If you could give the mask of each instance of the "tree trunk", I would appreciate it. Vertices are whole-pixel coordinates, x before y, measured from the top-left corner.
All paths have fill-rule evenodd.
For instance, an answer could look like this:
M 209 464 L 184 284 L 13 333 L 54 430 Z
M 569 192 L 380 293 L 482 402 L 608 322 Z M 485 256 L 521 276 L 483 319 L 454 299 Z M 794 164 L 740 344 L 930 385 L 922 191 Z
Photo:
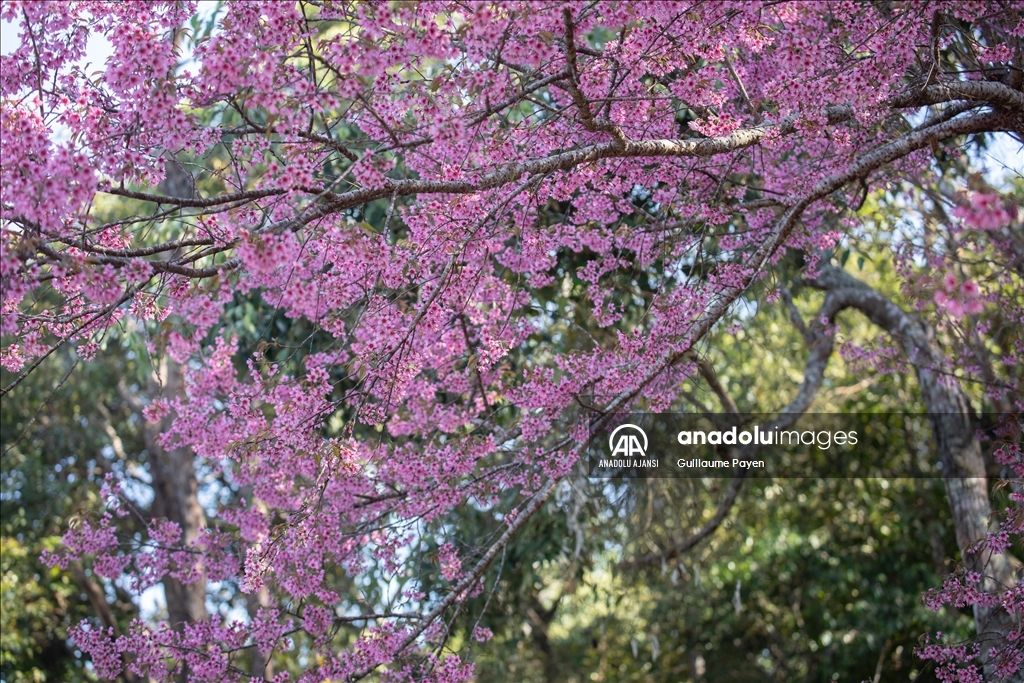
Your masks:
M 255 679 L 262 680 L 270 680 L 274 678 L 274 665 L 270 656 L 264 656 L 258 647 L 253 646 L 250 672 Z M 252 592 L 246 595 L 247 612 L 251 618 L 255 619 L 261 607 L 269 607 L 271 604 L 269 592 L 266 587 L 262 587 L 257 591 Z
M 182 531 L 182 544 L 186 547 L 199 537 L 205 526 L 205 514 L 198 501 L 198 484 L 194 464 L 194 457 L 189 448 L 163 449 L 156 437 L 170 428 L 174 415 L 167 414 L 159 423 L 146 423 L 145 438 L 153 482 L 154 500 L 151 513 L 155 517 L 165 517 L 178 524 Z M 163 580 L 169 618 L 172 627 L 179 629 L 185 624 L 206 618 L 206 583 L 204 579 L 187 584 L 167 575 Z M 184 388 L 181 368 L 177 363 L 165 358 L 159 367 L 164 396 L 172 397 L 183 394 Z
M 972 422 L 972 410 L 960 387 L 941 374 L 944 359 L 930 328 L 924 321 L 911 316 L 874 289 L 838 268 L 826 265 L 811 285 L 828 291 L 835 302 L 835 312 L 848 308 L 858 309 L 900 344 L 907 358 L 913 365 L 932 426 L 954 522 L 957 542 L 963 552 L 963 560 L 968 570 L 978 572 L 983 578 L 979 588 L 988 592 L 999 592 L 1015 584 L 1019 578 L 1007 555 L 993 553 L 985 547 L 975 547 L 991 531 L 992 515 L 985 464 Z M 1016 626 L 1010 614 L 1000 607 L 975 606 L 974 611 L 981 652 L 987 676 L 992 668 L 988 654 L 992 647 L 1007 645 L 1006 634 Z
M 251 656 L 250 673 L 256 680 L 272 680 L 275 674 L 272 654 L 266 656 L 254 645 L 251 649 Z M 270 593 L 265 585 L 258 590 L 246 594 L 246 608 L 251 619 L 256 620 L 260 608 L 268 608 L 272 606 Z M 251 505 L 258 508 L 263 514 L 268 514 L 268 509 L 264 503 L 255 497 L 252 487 L 247 485 L 240 493 L 239 497 L 251 501 Z

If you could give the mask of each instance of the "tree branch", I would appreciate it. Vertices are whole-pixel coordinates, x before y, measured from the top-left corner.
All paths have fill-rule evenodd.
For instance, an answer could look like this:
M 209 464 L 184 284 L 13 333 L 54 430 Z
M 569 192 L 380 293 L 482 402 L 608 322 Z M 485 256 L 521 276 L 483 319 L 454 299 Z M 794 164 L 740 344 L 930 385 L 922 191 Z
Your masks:
M 957 81 L 932 85 L 898 96 L 890 101 L 890 106 L 897 108 L 919 107 L 957 100 L 966 100 L 984 102 L 1009 109 L 1019 116 L 1024 112 L 1024 94 L 1002 83 L 991 81 Z

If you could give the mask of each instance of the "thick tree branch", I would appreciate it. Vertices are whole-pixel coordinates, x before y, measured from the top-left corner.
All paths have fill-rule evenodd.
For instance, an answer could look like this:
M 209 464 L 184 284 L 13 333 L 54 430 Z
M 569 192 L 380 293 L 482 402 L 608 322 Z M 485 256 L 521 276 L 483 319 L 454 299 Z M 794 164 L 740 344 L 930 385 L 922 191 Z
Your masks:
M 1024 94 L 1002 83 L 991 81 L 957 81 L 926 86 L 925 88 L 903 94 L 893 99 L 889 104 L 895 108 L 919 107 L 957 100 L 966 100 L 991 104 L 1009 109 L 1019 116 L 1024 112 Z

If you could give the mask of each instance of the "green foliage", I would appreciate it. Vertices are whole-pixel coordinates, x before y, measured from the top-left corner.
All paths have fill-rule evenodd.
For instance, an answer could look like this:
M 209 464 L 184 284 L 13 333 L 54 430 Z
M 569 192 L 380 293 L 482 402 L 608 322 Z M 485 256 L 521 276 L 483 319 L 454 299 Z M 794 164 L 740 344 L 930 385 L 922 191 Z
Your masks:
M 0 407 L 2 429 L 3 475 L 0 479 L 0 542 L 2 546 L 2 637 L 0 678 L 4 683 L 93 680 L 82 656 L 68 641 L 68 628 L 94 615 L 80 580 L 94 581 L 85 570 L 78 576 L 45 566 L 38 560 L 43 550 L 52 550 L 67 527 L 97 513 L 101 505 L 94 488 L 82 485 L 100 479 L 110 470 L 146 478 L 138 459 L 125 460 L 125 453 L 142 454 L 138 422 L 124 404 L 118 385 L 135 372 L 132 361 L 118 361 L 122 352 L 101 351 L 94 361 L 80 364 L 72 352 L 56 353 L 39 366 Z M 121 627 L 136 613 L 129 597 L 110 584 L 96 585 L 110 592 L 111 613 Z M 113 448 L 111 434 L 118 435 L 118 448 Z M 12 378 L 4 372 L 5 385 Z
M 95 680 L 68 642 L 68 629 L 89 615 L 89 609 L 77 586 L 68 573 L 44 567 L 37 559 L 43 549 L 53 549 L 59 539 L 55 537 L 46 537 L 27 544 L 5 535 L 0 538 L 0 631 L 0 680 L 4 683 L 36 683 L 86 681 Z
M 626 497 L 606 486 L 590 509 L 605 511 L 586 521 L 586 552 L 574 558 L 573 535 L 562 521 L 572 517 L 569 508 L 547 510 L 549 520 L 523 541 L 544 547 L 530 547 L 532 562 L 513 550 L 486 585 L 500 572 L 501 579 L 480 624 L 495 631 L 495 640 L 479 647 L 478 680 L 577 681 L 673 681 L 706 679 L 738 681 L 865 680 L 882 670 L 885 680 L 911 680 L 921 668 L 911 654 L 921 633 L 938 629 L 967 637 L 974 626 L 969 614 L 934 614 L 919 602 L 920 593 L 940 581 L 956 551 L 941 481 L 809 479 L 749 482 L 729 523 L 691 553 L 642 572 L 618 566 L 627 549 L 661 548 L 687 534 L 687 524 L 708 519 L 721 492 L 684 479 L 631 483 L 637 490 Z
M 495 632 L 493 641 L 475 645 L 478 681 L 762 681 L 935 680 L 913 655 L 921 634 L 940 630 L 954 638 L 971 636 L 974 621 L 968 612 L 933 612 L 920 603 L 920 593 L 939 584 L 959 554 L 941 480 L 807 479 L 748 481 L 723 528 L 690 552 L 645 571 L 624 569 L 622 560 L 670 547 L 712 518 L 728 481 L 650 480 L 625 484 L 579 478 L 559 504 L 550 504 L 510 548 L 504 562 L 487 574 L 486 590 L 461 619 L 463 643 L 476 623 Z M 707 355 L 720 381 L 742 411 L 781 410 L 794 395 L 803 377 L 807 349 L 783 302 L 769 304 L 755 287 L 732 321 L 719 327 Z M 923 410 L 912 374 L 865 374 L 834 354 L 812 411 L 883 413 Z M 594 328 L 580 299 L 583 287 L 575 273 L 588 256 L 562 253 L 558 279 L 534 307 L 548 318 L 533 340 L 537 354 L 592 346 L 590 336 L 615 333 Z M 909 305 L 879 244 L 861 243 L 847 249 L 846 266 L 902 305 Z M 929 425 L 892 416 L 873 422 L 872 438 L 884 444 L 905 444 L 906 449 L 875 449 L 891 459 L 928 451 Z M 644 294 L 658 273 L 614 273 L 625 311 L 623 326 L 642 324 Z M 799 287 L 800 260 L 786 259 L 772 274 L 793 289 L 796 308 L 807 324 L 813 323 L 822 295 Z M 862 316 L 851 312 L 840 315 L 838 343 L 869 347 L 880 342 L 879 330 Z M 723 411 L 720 401 L 704 380 L 690 380 L 691 404 L 678 409 Z M 487 529 L 487 519 L 463 510 L 448 522 L 458 538 L 472 538 Z M 518 545 L 529 545 L 531 561 L 520 557 Z

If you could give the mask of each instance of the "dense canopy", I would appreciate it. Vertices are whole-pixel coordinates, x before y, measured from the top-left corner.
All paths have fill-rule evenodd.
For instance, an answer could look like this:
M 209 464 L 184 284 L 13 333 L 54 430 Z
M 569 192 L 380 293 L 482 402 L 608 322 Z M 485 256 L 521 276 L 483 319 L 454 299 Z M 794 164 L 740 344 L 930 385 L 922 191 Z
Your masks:
M 24 454 L 51 397 L 88 364 L 121 368 L 92 378 L 98 405 L 76 399 L 110 433 L 80 494 L 47 565 L 77 575 L 95 610 L 68 635 L 101 678 L 213 681 L 274 678 L 275 657 L 297 680 L 467 680 L 475 655 L 494 635 L 485 618 L 511 552 L 523 566 L 572 557 L 570 575 L 599 554 L 620 559 L 619 571 L 686 571 L 685 554 L 717 531 L 741 494 L 742 476 L 684 499 L 710 501 L 708 514 L 685 523 L 666 512 L 657 544 L 622 537 L 599 548 L 582 537 L 579 508 L 616 495 L 588 480 L 579 459 L 591 430 L 623 410 L 797 413 L 831 405 L 820 398 L 837 342 L 858 380 L 875 372 L 914 379 L 901 410 L 931 413 L 932 460 L 943 465 L 952 547 L 965 563 L 928 604 L 973 608 L 981 645 L 936 641 L 918 651 L 943 676 L 1019 677 L 1024 593 L 1013 549 L 1024 521 L 1018 488 L 992 490 L 998 477 L 1023 473 L 1012 424 L 1001 442 L 981 444 L 971 425 L 977 411 L 1013 415 L 1024 409 L 1024 256 L 1019 179 L 999 188 L 976 168 L 982 146 L 1024 134 L 1024 25 L 1020 3 L 1007 0 L 931 2 L 232 2 L 203 13 L 191 2 L 4 2 L 1 17 L 17 26 L 19 44 L 3 54 L 0 180 L 3 398 L 23 412 L 4 426 L 4 450 Z M 131 605 L 160 586 L 166 608 L 158 617 L 120 620 L 106 604 Z M 86 64 L 87 46 L 99 35 L 112 47 L 105 64 Z M 792 371 L 774 375 L 767 347 L 779 338 Z M 768 333 L 759 321 L 773 314 L 795 334 Z M 680 669 L 696 681 L 703 666 L 692 658 Z M 783 664 L 766 646 L 764 671 Z M 50 365 L 73 358 L 64 380 Z M 751 389 L 770 375 L 777 393 Z M 860 332 L 840 332 L 840 315 Z

